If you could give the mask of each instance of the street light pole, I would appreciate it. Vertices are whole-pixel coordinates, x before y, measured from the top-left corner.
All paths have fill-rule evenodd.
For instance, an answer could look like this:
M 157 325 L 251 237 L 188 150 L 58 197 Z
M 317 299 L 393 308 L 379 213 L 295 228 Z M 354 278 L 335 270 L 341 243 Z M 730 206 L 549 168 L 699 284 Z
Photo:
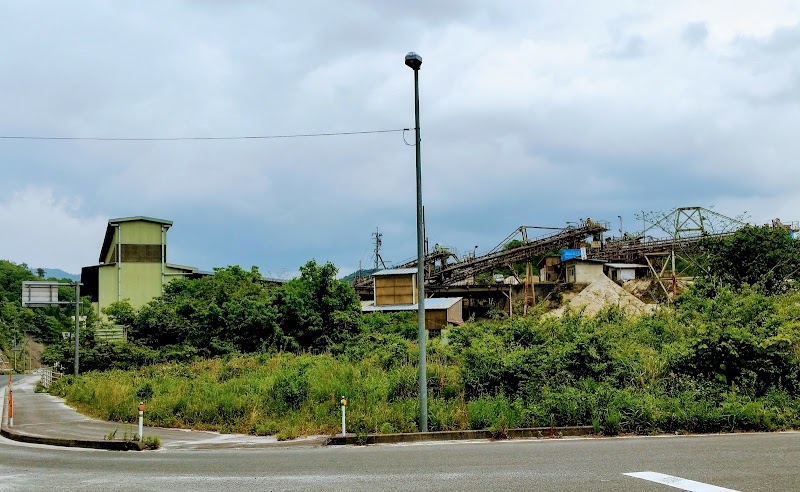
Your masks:
M 80 283 L 78 280 L 75 284 L 75 294 L 76 298 L 75 305 L 75 346 L 74 369 L 74 375 L 77 380 L 79 372 L 79 344 L 80 322 L 80 306 L 81 302 L 80 293 Z
M 405 58 L 405 64 L 414 71 L 415 99 L 416 164 L 417 224 L 417 256 L 418 270 L 417 274 L 418 294 L 418 335 L 419 357 L 419 395 L 420 409 L 418 430 L 422 432 L 428 432 L 426 348 L 425 310 L 424 305 L 425 298 L 424 283 L 424 232 L 422 198 L 421 158 L 420 139 L 419 92 L 418 74 L 422 63 L 422 56 L 410 51 Z

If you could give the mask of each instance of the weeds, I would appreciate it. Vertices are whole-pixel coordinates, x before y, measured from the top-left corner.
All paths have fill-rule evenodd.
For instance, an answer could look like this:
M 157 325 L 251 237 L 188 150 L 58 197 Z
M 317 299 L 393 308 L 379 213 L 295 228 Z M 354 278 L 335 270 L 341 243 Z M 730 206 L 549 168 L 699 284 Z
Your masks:
M 161 446 L 161 439 L 157 436 L 147 436 L 142 440 L 142 444 L 144 445 L 146 449 L 153 450 L 159 449 Z
M 800 427 L 800 294 L 770 297 L 750 292 L 735 293 L 723 290 L 713 299 L 690 293 L 679 299 L 675 309 L 633 319 L 612 308 L 592 318 L 571 314 L 559 319 L 533 316 L 465 324 L 450 330 L 447 344 L 431 343 L 428 361 L 430 430 L 489 429 L 499 437 L 514 427 L 589 425 L 598 434 L 677 432 L 712 432 L 736 430 L 770 430 Z M 136 371 L 89 372 L 74 384 L 68 376 L 55 383 L 50 391 L 102 419 L 135 423 L 139 399 L 148 399 L 147 418 L 155 425 L 272 435 L 282 440 L 310 434 L 338 432 L 341 428 L 339 398 L 348 395 L 348 426 L 355 434 L 410 432 L 417 429 L 418 405 L 416 346 L 405 338 L 407 321 L 388 317 L 369 323 L 369 330 L 341 345 L 335 353 L 309 354 L 270 353 L 149 366 Z

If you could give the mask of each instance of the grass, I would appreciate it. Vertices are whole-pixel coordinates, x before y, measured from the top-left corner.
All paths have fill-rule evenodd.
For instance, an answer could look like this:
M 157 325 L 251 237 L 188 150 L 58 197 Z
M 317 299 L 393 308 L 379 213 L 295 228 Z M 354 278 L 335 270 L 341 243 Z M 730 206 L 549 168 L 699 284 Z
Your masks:
M 417 429 L 418 405 L 415 393 L 414 366 L 401 365 L 388 371 L 370 364 L 341 361 L 329 355 L 316 356 L 279 354 L 258 365 L 259 357 L 234 358 L 227 361 L 202 361 L 187 365 L 167 364 L 132 372 L 113 371 L 83 375 L 78 384 L 58 386 L 58 393 L 87 413 L 106 420 L 134 423 L 138 416 L 137 388 L 146 380 L 153 388 L 152 400 L 146 402 L 145 421 L 147 425 L 188 428 L 276 436 L 280 440 L 315 434 L 340 433 L 340 395 L 348 395 L 348 431 L 358 434 L 412 432 Z M 527 399 L 499 394 L 467 399 L 462 389 L 448 398 L 429 393 L 429 430 L 489 429 L 501 435 L 509 428 L 546 426 L 589 425 L 602 434 L 670 432 L 715 432 L 737 430 L 773 430 L 800 426 L 800 400 L 784 391 L 774 391 L 762 398 L 752 398 L 731 392 L 713 397 L 696 388 L 670 393 L 656 387 L 632 387 L 617 388 L 585 378 L 573 386 L 545 387 Z M 431 373 L 446 372 L 446 368 L 433 366 Z
M 433 339 L 428 347 L 429 430 L 489 429 L 501 438 L 509 428 L 524 427 L 586 425 L 603 434 L 752 430 L 769 431 L 800 426 L 800 296 L 770 299 L 687 299 L 676 310 L 631 319 L 612 308 L 592 318 L 572 314 L 560 319 L 529 317 L 466 324 L 450 331 L 448 345 Z M 135 423 L 139 399 L 146 399 L 145 422 L 150 425 L 277 436 L 280 440 L 315 434 L 333 434 L 341 431 L 339 398 L 348 397 L 347 430 L 356 434 L 414 432 L 418 426 L 416 345 L 395 334 L 372 334 L 358 337 L 335 354 L 261 354 L 149 366 L 135 371 L 92 372 L 81 376 L 74 385 L 68 376 L 52 386 L 51 391 L 92 416 L 113 421 Z

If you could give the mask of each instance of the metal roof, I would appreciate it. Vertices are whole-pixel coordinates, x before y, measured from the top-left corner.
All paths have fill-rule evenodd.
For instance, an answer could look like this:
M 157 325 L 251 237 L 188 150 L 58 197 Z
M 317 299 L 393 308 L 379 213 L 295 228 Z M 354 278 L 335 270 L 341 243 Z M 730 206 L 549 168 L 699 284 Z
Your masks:
M 372 276 L 393 275 L 403 275 L 414 274 L 418 273 L 418 268 L 398 268 L 396 269 L 387 269 L 378 271 L 373 273 Z
M 595 259 L 591 258 L 587 259 L 577 258 L 571 258 L 560 262 L 562 263 L 579 262 L 588 263 L 605 264 L 606 262 L 605 260 L 599 259 Z
M 106 254 L 109 251 L 113 237 L 115 228 L 119 223 L 140 221 L 157 223 L 168 228 L 172 226 L 174 222 L 167 220 L 144 216 L 135 216 L 131 217 L 126 217 L 111 219 L 108 222 L 103 244 L 100 251 L 99 262 L 103 262 Z
M 628 263 L 606 263 L 605 266 L 618 269 L 644 268 L 647 268 L 647 265 Z
M 418 304 L 387 305 L 383 306 L 375 306 L 373 301 L 362 301 L 362 311 L 365 312 L 388 311 L 414 311 L 418 309 Z M 443 297 L 441 298 L 426 298 L 424 304 L 425 310 L 444 310 L 448 309 L 457 303 L 462 301 L 463 297 Z
M 108 224 L 111 225 L 118 223 L 124 222 L 141 221 L 158 223 L 171 226 L 173 222 L 168 220 L 156 218 L 145 216 L 135 216 L 131 217 L 128 217 L 109 219 Z

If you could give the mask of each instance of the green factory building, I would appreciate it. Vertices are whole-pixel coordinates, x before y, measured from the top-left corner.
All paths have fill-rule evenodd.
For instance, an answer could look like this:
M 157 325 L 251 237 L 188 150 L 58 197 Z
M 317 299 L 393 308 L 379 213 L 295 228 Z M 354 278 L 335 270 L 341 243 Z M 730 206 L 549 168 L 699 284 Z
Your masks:
M 175 278 L 207 275 L 196 268 L 167 263 L 167 233 L 172 225 L 172 221 L 142 216 L 109 219 L 99 258 L 99 264 L 83 268 L 81 273 L 82 295 L 91 297 L 92 304 L 97 314 L 102 316 L 102 310 L 114 302 L 126 300 L 137 309 L 155 297 L 163 294 L 163 286 Z

